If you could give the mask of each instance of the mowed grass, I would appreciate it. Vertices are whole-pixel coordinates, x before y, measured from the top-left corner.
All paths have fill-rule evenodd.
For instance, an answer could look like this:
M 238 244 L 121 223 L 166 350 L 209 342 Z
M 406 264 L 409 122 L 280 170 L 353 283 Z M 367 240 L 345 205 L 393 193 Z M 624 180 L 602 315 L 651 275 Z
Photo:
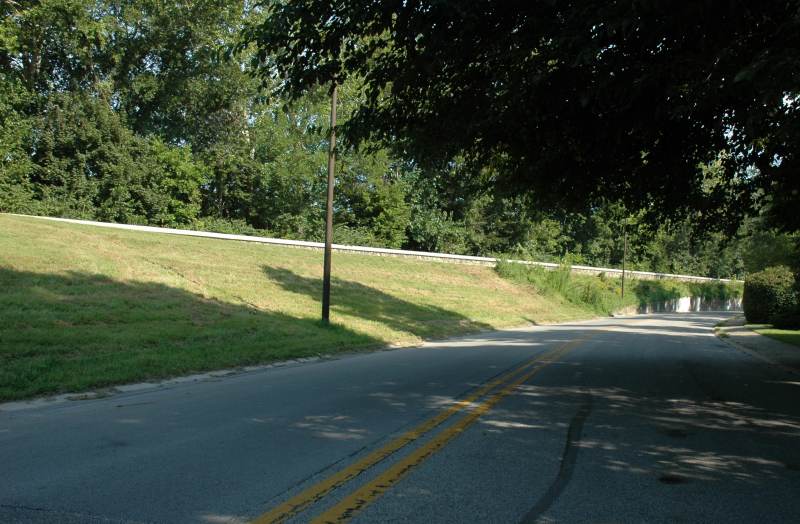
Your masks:
M 779 329 L 770 327 L 760 327 L 755 329 L 754 330 L 758 333 L 767 336 L 785 343 L 800 347 L 800 330 Z
M 94 388 L 203 371 L 389 345 L 411 345 L 429 339 L 486 329 L 559 321 L 591 316 L 591 311 L 561 299 L 537 295 L 531 286 L 510 282 L 499 277 L 493 268 L 364 255 L 333 253 L 332 326 L 319 323 L 322 255 L 320 251 L 249 243 L 125 231 L 0 215 L 0 399 L 6 400 Z

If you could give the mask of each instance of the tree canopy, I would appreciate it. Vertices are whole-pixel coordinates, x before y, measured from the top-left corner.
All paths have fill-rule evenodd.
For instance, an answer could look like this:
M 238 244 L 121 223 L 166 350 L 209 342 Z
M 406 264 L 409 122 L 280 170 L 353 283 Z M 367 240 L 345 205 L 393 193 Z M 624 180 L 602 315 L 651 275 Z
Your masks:
M 329 81 L 340 83 L 342 127 L 350 137 L 338 149 L 334 210 L 335 242 L 455 253 L 509 256 L 619 267 L 623 255 L 622 223 L 628 223 L 628 268 L 727 277 L 797 260 L 799 233 L 777 231 L 770 219 L 795 206 L 796 91 L 791 5 L 740 6 L 741 12 L 717 2 L 670 7 L 661 29 L 654 15 L 668 10 L 657 3 L 595 4 L 476 2 L 288 2 L 108 0 L 0 1 L 0 212 L 28 213 L 316 240 L 323 238 Z M 642 51 L 655 42 L 657 30 L 675 32 L 680 19 L 696 21 L 678 43 L 663 44 L 654 58 Z M 699 227 L 721 213 L 729 218 L 749 214 L 736 234 Z M 697 77 L 723 39 L 732 54 Z M 653 221 L 653 212 L 692 206 L 693 211 Z M 722 73 L 735 63 L 756 64 L 738 77 Z M 763 60 L 757 58 L 758 38 L 762 38 Z M 248 73 L 253 62 L 262 79 Z
M 265 18 L 247 29 L 243 45 L 256 44 L 255 65 L 264 79 L 279 80 L 277 92 L 294 99 L 315 85 L 355 78 L 361 86 L 358 109 L 342 129 L 351 143 L 380 142 L 423 162 L 463 156 L 478 173 L 500 186 L 531 193 L 540 206 L 577 209 L 604 198 L 623 199 L 631 208 L 644 208 L 656 216 L 691 209 L 708 221 L 737 224 L 748 211 L 768 205 L 781 227 L 800 230 L 800 219 L 792 210 L 800 198 L 798 169 L 800 78 L 800 1 L 750 2 L 715 0 L 676 3 L 648 0 L 559 2 L 538 0 L 519 2 L 440 0 L 350 1 L 301 0 L 262 2 Z M 716 162 L 719 170 L 702 169 Z

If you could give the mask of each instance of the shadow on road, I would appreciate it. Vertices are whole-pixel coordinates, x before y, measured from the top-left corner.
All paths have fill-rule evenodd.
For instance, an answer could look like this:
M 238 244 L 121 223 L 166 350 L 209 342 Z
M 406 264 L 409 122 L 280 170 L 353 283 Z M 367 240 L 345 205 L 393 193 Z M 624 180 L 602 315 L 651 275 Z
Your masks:
M 513 441 L 523 450 L 544 439 L 564 438 L 573 418 L 585 406 L 587 397 L 591 398 L 591 412 L 586 416 L 581 439 L 569 444 L 577 448 L 579 467 L 582 460 L 624 478 L 635 477 L 662 484 L 713 482 L 757 484 L 767 479 L 800 478 L 800 410 L 794 400 L 800 392 L 800 380 L 764 362 L 752 360 L 714 338 L 711 328 L 720 316 L 673 314 L 638 317 L 631 323 L 564 325 L 537 328 L 538 340 L 549 346 L 596 331 L 597 336 L 561 361 L 553 363 L 539 378 L 517 388 L 515 393 L 480 419 L 479 425 L 484 433 L 498 435 L 498 445 Z M 387 409 L 441 409 L 457 402 L 456 398 L 430 394 L 422 398 L 400 395 L 388 390 L 370 396 L 385 400 Z M 487 344 L 523 340 L 531 334 L 511 332 L 486 334 Z M 681 326 L 666 324 L 679 319 L 684 321 Z

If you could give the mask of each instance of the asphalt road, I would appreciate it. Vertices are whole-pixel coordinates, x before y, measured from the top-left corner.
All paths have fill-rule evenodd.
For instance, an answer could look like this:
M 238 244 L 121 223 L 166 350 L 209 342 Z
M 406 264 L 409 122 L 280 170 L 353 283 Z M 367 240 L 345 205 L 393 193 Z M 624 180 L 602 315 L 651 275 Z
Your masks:
M 0 413 L 0 522 L 307 522 L 311 521 L 396 522 L 800 522 L 800 377 L 734 349 L 713 335 L 712 328 L 725 314 L 678 314 L 634 317 L 488 333 L 410 349 L 386 351 L 261 370 L 134 393 Z

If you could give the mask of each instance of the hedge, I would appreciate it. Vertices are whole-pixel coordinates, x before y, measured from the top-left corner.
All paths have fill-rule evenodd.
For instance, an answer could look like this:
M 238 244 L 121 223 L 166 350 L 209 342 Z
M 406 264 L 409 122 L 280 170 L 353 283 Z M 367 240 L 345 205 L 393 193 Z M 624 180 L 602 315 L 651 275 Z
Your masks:
M 794 288 L 795 280 L 793 272 L 787 266 L 775 266 L 747 276 L 744 287 L 743 307 L 746 319 L 751 323 L 775 323 L 784 324 L 798 311 L 798 298 Z

